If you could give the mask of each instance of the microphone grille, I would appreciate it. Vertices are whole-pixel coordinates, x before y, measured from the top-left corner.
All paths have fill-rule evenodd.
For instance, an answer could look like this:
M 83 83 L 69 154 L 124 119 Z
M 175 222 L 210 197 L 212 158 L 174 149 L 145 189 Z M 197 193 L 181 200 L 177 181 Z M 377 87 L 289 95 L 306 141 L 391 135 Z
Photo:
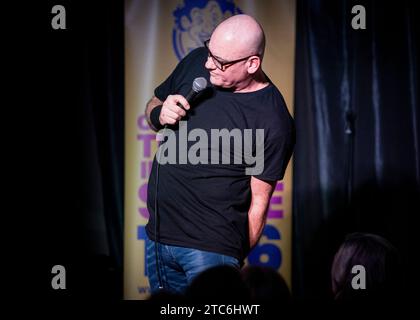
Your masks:
M 199 77 L 194 79 L 192 87 L 193 90 L 198 93 L 199 92 L 203 90 L 207 87 L 207 80 L 203 77 Z

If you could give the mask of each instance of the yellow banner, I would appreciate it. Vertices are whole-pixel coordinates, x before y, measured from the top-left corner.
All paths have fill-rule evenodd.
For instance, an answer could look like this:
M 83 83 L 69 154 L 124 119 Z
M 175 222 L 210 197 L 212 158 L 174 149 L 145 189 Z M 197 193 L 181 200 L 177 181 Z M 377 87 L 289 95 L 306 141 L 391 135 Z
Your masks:
M 180 59 L 193 49 L 202 46 L 203 37 L 209 38 L 214 28 L 224 19 L 234 14 L 245 13 L 254 16 L 264 28 L 267 42 L 263 65 L 263 70 L 281 91 L 291 114 L 293 114 L 293 95 L 295 40 L 295 0 L 273 1 L 185 0 L 126 0 L 125 6 L 125 168 L 124 295 L 125 299 L 146 299 L 150 292 L 145 263 L 145 226 L 148 220 L 147 201 L 147 183 L 157 145 L 154 132 L 149 129 L 144 114 L 146 103 L 152 97 L 154 90 L 173 70 Z M 278 183 L 270 204 L 267 224 L 260 242 L 248 257 L 247 263 L 271 266 L 279 271 L 291 287 L 292 178 L 292 166 L 290 162 L 283 181 Z

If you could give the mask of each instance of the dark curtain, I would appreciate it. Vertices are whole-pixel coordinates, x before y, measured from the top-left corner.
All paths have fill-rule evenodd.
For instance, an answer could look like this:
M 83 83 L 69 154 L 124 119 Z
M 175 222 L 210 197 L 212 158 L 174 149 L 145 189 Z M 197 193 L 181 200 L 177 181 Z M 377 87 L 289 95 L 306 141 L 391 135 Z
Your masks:
M 93 250 L 107 252 L 118 266 L 122 266 L 123 246 L 123 211 L 124 189 L 123 175 L 124 149 L 124 9 L 123 3 L 116 1 L 106 1 L 91 6 L 80 8 L 79 12 L 83 12 L 80 34 L 84 34 L 83 38 L 82 75 L 80 84 L 82 92 L 82 101 L 85 113 L 83 117 L 85 136 L 84 144 L 85 166 L 85 194 L 90 202 L 89 211 L 100 211 L 103 217 L 96 214 L 96 218 L 92 219 L 90 229 L 99 232 L 105 231 L 105 241 L 92 247 Z M 104 228 L 95 228 L 94 225 L 100 223 L 100 219 L 104 219 Z M 94 244 L 95 239 L 104 235 L 98 234 L 91 237 L 89 243 Z M 88 173 L 97 170 L 97 174 Z
M 26 53 L 30 60 L 31 72 L 25 73 L 31 80 L 31 88 L 39 100 L 33 99 L 29 113 L 25 114 L 31 122 L 29 131 L 34 142 L 27 144 L 27 152 L 32 154 L 31 165 L 34 169 L 29 180 L 37 184 L 32 187 L 31 208 L 34 222 L 31 227 L 30 248 L 25 254 L 32 253 L 38 271 L 34 273 L 36 279 L 41 275 L 38 290 L 45 289 L 51 298 L 68 297 L 84 297 L 90 299 L 122 298 L 123 234 L 123 210 L 124 118 L 124 2 L 111 0 L 88 2 L 60 1 L 66 10 L 66 30 L 52 30 L 51 23 L 53 16 L 51 10 L 57 3 L 50 1 L 36 7 L 37 19 L 43 22 L 42 33 L 25 37 Z M 66 268 L 67 290 L 51 290 L 51 267 L 59 263 Z
M 394 2 L 376 1 L 313 1 L 297 0 L 297 23 L 295 85 L 295 116 L 297 132 L 297 142 L 294 155 L 293 238 L 293 290 L 296 297 L 303 299 L 331 299 L 330 274 L 333 256 L 347 233 L 358 231 L 375 233 L 383 236 L 396 246 L 400 253 L 403 265 L 401 280 L 405 289 L 409 289 L 412 258 L 412 240 L 409 236 L 409 226 L 420 211 L 419 201 L 420 169 L 418 87 L 418 19 L 414 5 L 403 1 Z M 366 29 L 354 30 L 350 23 L 354 16 L 351 12 L 353 5 L 363 5 L 366 10 Z

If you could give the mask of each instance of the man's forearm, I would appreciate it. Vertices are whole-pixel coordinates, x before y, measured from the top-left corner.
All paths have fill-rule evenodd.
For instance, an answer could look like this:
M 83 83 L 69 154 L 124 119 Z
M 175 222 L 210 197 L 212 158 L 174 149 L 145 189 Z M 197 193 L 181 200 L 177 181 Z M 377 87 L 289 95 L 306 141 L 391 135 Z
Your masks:
M 148 102 L 146 106 L 146 110 L 145 115 L 146 113 L 146 119 L 149 125 L 154 131 L 158 131 L 156 127 L 154 126 L 153 125 L 150 120 L 150 115 L 153 109 L 158 106 L 163 104 L 163 102 L 159 99 L 157 97 L 153 96 Z
M 251 193 L 252 195 L 250 208 L 248 212 L 249 237 L 250 245 L 251 249 L 257 244 L 261 236 L 266 222 L 266 218 L 270 199 L 275 186 L 276 182 L 268 182 L 260 180 L 256 178 L 252 177 L 251 180 Z
M 262 203 L 256 204 L 251 204 L 248 214 L 249 228 L 249 235 L 250 249 L 252 249 L 258 242 L 261 236 L 266 222 L 266 218 L 268 206 L 261 202 Z

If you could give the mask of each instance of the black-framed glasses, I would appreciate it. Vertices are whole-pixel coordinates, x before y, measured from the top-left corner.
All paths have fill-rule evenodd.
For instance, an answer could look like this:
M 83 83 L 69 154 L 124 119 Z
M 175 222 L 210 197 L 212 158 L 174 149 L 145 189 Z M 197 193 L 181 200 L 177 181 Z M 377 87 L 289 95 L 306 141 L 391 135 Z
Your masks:
M 222 71 L 224 71 L 230 66 L 237 63 L 248 59 L 253 56 L 261 56 L 258 54 L 254 54 L 243 58 L 230 61 L 221 61 L 212 54 L 208 46 L 210 39 L 204 41 L 204 45 L 206 48 L 208 52 L 208 56 L 212 58 L 212 60 L 216 67 Z

